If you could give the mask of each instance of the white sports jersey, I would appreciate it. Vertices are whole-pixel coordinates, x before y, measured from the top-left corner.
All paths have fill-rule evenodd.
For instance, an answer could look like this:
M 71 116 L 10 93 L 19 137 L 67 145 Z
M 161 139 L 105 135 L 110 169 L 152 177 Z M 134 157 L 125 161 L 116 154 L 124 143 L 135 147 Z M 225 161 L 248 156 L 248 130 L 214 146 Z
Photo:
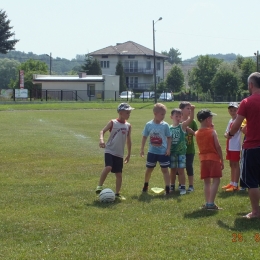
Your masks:
M 239 129 L 232 138 L 227 140 L 227 150 L 230 151 L 240 151 L 241 149 L 241 130 Z M 234 121 L 233 119 L 229 119 L 231 120 L 229 121 L 227 126 L 226 133 L 228 133 L 229 132 Z
M 117 120 L 119 119 L 113 119 L 112 121 L 111 119 L 112 125 L 112 126 L 110 130 L 110 135 L 106 144 L 105 151 L 105 153 L 109 153 L 115 156 L 123 158 L 124 156 L 124 149 L 126 141 L 126 139 L 129 133 L 131 127 L 130 123 L 126 122 L 121 122 Z

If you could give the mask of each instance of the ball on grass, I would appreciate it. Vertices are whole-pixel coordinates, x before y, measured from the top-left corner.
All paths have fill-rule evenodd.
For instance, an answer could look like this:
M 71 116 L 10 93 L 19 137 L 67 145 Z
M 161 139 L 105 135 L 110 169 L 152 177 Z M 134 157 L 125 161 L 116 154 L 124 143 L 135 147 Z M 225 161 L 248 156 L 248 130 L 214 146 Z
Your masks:
M 102 190 L 99 195 L 99 198 L 100 202 L 107 203 L 109 203 L 115 201 L 115 193 L 113 192 L 114 191 L 108 188 L 107 188 L 103 190 Z

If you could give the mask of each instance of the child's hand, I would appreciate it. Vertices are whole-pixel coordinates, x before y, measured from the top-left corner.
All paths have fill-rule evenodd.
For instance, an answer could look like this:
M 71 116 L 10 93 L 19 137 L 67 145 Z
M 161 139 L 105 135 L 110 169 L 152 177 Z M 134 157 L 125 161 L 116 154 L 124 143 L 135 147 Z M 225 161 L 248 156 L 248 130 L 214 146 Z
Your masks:
M 140 156 L 143 157 L 144 157 L 144 150 L 141 150 L 140 152 Z
M 99 146 L 101 148 L 105 148 L 106 146 L 104 141 L 100 141 Z
M 195 110 L 195 106 L 193 105 L 190 106 L 191 110 Z
M 167 149 L 165 155 L 168 156 L 170 155 L 170 149 Z
M 221 166 L 221 170 L 225 169 L 224 168 L 224 166 L 223 162 L 220 162 Z
M 228 133 L 225 133 L 224 136 L 226 138 L 228 138 Z
M 130 155 L 127 155 L 124 161 L 124 163 L 128 163 L 130 159 Z

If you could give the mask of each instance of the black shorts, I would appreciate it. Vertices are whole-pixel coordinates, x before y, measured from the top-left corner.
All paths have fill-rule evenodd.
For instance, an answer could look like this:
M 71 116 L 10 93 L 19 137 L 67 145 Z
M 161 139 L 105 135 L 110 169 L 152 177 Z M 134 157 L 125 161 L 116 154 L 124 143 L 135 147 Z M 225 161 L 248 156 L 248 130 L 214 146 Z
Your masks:
M 242 187 L 251 188 L 258 188 L 260 184 L 260 147 L 256 147 L 256 148 L 247 149 L 243 149 L 241 159 L 241 173 L 240 177 L 242 185 Z
M 104 156 L 105 158 L 105 166 L 108 167 L 106 166 L 110 166 L 112 167 L 111 172 L 114 173 L 122 173 L 123 165 L 123 158 L 115 156 L 111 154 L 107 153 L 106 152 Z
M 156 166 L 157 162 L 158 161 L 160 165 L 161 168 L 166 168 L 170 167 L 170 156 L 162 155 L 155 154 L 148 152 L 147 157 L 146 167 L 149 168 L 154 168 Z

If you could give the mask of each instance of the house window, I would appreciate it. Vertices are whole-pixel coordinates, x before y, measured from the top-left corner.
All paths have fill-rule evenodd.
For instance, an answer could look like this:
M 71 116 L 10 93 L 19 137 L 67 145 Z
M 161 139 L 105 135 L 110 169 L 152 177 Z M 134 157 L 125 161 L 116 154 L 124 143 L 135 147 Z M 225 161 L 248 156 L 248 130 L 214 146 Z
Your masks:
M 95 85 L 93 84 L 87 84 L 87 95 L 90 97 L 94 97 L 95 95 Z
M 125 61 L 125 65 L 124 68 L 126 73 L 129 73 L 138 72 L 138 61 Z
M 160 70 L 161 64 L 162 63 L 158 62 L 157 63 L 156 69 L 159 70 Z
M 146 68 L 147 70 L 151 70 L 151 61 L 146 61 Z
M 109 61 L 100 61 L 100 64 L 101 68 L 109 68 Z
M 126 83 L 128 88 L 130 89 L 134 89 L 138 88 L 138 77 L 126 77 Z

